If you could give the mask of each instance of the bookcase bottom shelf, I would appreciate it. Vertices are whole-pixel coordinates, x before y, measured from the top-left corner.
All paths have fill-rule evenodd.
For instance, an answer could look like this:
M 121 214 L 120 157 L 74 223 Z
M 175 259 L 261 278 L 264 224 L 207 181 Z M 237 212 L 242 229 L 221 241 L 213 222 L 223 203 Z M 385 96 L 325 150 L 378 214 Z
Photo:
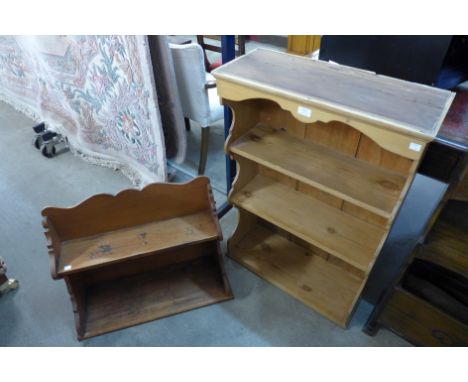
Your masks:
M 205 257 L 191 262 L 179 264 L 162 269 L 155 270 L 88 286 L 86 292 L 86 303 L 85 327 L 84 335 L 79 339 L 84 339 L 178 313 L 230 299 L 232 298 L 231 292 L 225 289 L 218 265 L 213 258 Z
M 328 261 L 311 250 L 304 248 L 262 225 L 256 224 L 238 243 L 234 244 L 229 243 L 229 256 L 256 274 L 317 311 L 342 327 L 346 327 L 351 312 L 364 283 L 363 279 Z

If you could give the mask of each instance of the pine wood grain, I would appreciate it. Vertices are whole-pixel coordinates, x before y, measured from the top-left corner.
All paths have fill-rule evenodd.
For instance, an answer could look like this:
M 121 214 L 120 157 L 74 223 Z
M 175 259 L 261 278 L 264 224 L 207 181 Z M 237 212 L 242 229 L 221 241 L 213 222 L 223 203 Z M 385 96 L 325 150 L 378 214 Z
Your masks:
M 373 224 L 383 228 L 388 228 L 390 223 L 391 219 L 382 217 L 363 208 L 349 202 L 344 201 L 342 204 L 341 209 L 346 213 L 356 217 L 371 224 Z
M 297 99 L 306 99 L 310 102 L 325 106 L 336 112 L 346 111 L 350 115 L 360 116 L 365 115 L 391 123 L 409 128 L 434 137 L 437 132 L 453 98 L 453 94 L 448 91 L 378 75 L 374 73 L 353 68 L 262 49 L 258 49 L 214 71 L 215 77 L 258 89 L 270 94 L 285 93 Z
M 257 175 L 253 180 L 240 190 L 230 196 L 230 202 L 266 220 L 351 264 L 364 271 L 368 270 L 376 255 L 376 251 L 385 233 L 383 229 L 360 220 L 326 204 L 262 175 Z
M 354 157 L 361 138 L 361 133 L 357 130 L 346 124 L 338 121 L 333 121 L 326 123 L 318 121 L 318 122 L 311 124 L 306 124 L 306 130 L 304 138 L 317 144 L 323 145 L 329 148 Z
M 219 242 L 222 238 L 208 177 L 199 177 L 184 184 L 152 184 L 141 190 L 125 190 L 116 195 L 96 195 L 71 208 L 48 207 L 42 211 L 51 264 L 52 278 L 63 278 L 67 285 L 75 317 L 75 322 L 78 339 L 86 338 L 198 307 L 226 300 L 233 297 L 225 272 Z
M 194 214 L 112 231 L 89 237 L 67 241 L 62 244 L 58 268 L 58 275 L 64 275 L 94 268 L 98 266 L 123 261 L 176 247 L 217 239 L 218 231 L 210 212 L 205 211 Z
M 293 178 L 357 205 L 383 217 L 390 217 L 406 180 L 403 176 L 380 167 L 350 157 L 309 141 L 300 140 L 289 135 L 283 130 L 261 125 L 257 125 L 244 136 L 229 147 L 230 151 Z
M 263 219 L 269 223 L 269 231 L 280 234 L 302 249 L 310 248 L 316 257 L 353 277 L 361 277 L 362 282 L 354 288 L 348 304 L 336 306 L 334 321 L 346 326 L 372 266 L 386 239 L 394 219 L 413 180 L 417 166 L 428 144 L 436 134 L 453 98 L 450 92 L 377 75 L 364 71 L 265 50 L 258 50 L 225 65 L 213 72 L 217 80 L 217 91 L 224 103 L 233 103 L 234 121 L 224 150 L 238 163 L 238 172 L 228 200 L 239 208 L 237 228 L 227 243 L 230 250 L 246 239 Z M 321 277 L 294 267 L 294 259 L 262 265 L 267 271 L 257 273 L 295 296 L 301 295 L 284 275 L 291 269 L 297 271 L 294 277 L 304 280 L 305 285 L 313 284 Z M 266 245 L 267 238 L 259 239 L 268 251 L 283 254 L 281 241 Z M 326 293 L 332 295 L 341 289 L 339 283 L 329 282 Z M 245 249 L 236 248 L 236 258 L 247 256 Z M 254 270 L 261 262 L 255 258 L 254 265 L 240 262 Z M 317 310 L 323 312 L 325 308 L 315 305 Z
M 276 102 L 264 99 L 258 100 L 259 114 L 259 118 L 258 123 L 263 125 L 270 126 L 280 129 L 287 129 L 288 133 L 297 138 L 301 139 L 305 138 L 306 130 L 306 124 L 296 119 L 291 113 L 285 112 Z M 257 124 L 251 124 L 249 127 L 251 128 Z
M 356 154 L 357 158 L 382 167 L 390 171 L 398 173 L 405 177 L 407 177 L 410 173 L 413 161 L 409 159 L 390 152 L 382 148 L 370 138 L 362 134 Z
M 297 181 L 296 190 L 297 190 L 306 195 L 309 195 L 320 201 L 336 208 L 341 209 L 343 205 L 344 201 L 340 198 L 323 191 L 318 188 L 314 187 L 302 182 Z
M 148 185 L 143 190 L 133 189 L 124 190 L 116 195 L 103 194 L 95 195 L 75 206 L 70 208 L 47 207 L 42 210 L 42 216 L 46 217 L 53 225 L 58 235 L 62 241 L 66 241 L 133 226 L 190 214 L 212 209 L 209 193 L 209 181 L 207 177 L 197 177 L 193 181 L 182 184 L 156 183 Z M 191 195 L 191 198 L 187 199 L 185 195 Z
M 83 338 L 94 336 L 188 310 L 233 298 L 229 295 L 226 295 L 217 264 L 211 258 L 203 258 L 194 262 L 178 264 L 161 270 L 136 274 L 132 276 L 89 286 L 87 292 L 87 312 Z
M 243 238 L 240 242 L 230 247 L 230 256 L 252 271 L 289 294 L 311 307 L 341 326 L 346 326 L 348 314 L 352 307 L 354 299 L 362 283 L 363 279 L 338 267 L 324 259 L 310 248 L 305 249 L 274 232 L 259 225 L 255 225 Z

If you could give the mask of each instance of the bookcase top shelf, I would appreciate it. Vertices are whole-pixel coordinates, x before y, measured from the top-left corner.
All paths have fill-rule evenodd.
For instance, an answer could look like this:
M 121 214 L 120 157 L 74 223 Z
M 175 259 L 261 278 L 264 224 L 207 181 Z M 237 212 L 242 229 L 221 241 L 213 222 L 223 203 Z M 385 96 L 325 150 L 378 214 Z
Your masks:
M 327 147 L 319 145 L 311 141 L 293 137 L 282 130 L 259 124 L 242 137 L 233 143 L 230 148 L 231 152 L 260 164 L 264 166 L 341 198 L 386 218 L 390 217 L 406 180 L 402 175 L 372 164 L 338 152 Z
M 64 279 L 69 293 L 74 314 L 77 338 L 80 340 L 234 298 L 223 267 L 220 244 L 222 234 L 217 217 L 209 179 L 203 175 L 184 183 L 152 183 L 141 189 L 127 189 L 115 194 L 96 194 L 72 207 L 47 207 L 42 210 L 44 232 L 49 252 L 51 275 L 53 279 Z
M 415 135 L 423 139 L 430 140 L 435 137 L 454 97 L 452 92 L 388 77 L 371 72 L 335 64 L 263 49 L 258 49 L 217 69 L 213 73 L 219 82 L 226 81 L 267 94 L 281 97 L 298 102 L 306 106 L 316 107 L 334 113 L 338 113 L 364 121 L 377 123 L 409 135 Z M 305 110 L 305 115 L 313 114 L 314 110 Z M 224 98 L 222 85 L 219 89 L 220 96 Z
M 130 259 L 190 244 L 213 240 L 217 240 L 219 236 L 211 211 L 204 211 L 193 214 L 144 224 L 103 233 L 95 236 L 81 238 L 63 242 L 61 248 L 61 255 L 58 261 L 58 275 L 63 275 L 94 268 L 98 266 L 120 262 Z

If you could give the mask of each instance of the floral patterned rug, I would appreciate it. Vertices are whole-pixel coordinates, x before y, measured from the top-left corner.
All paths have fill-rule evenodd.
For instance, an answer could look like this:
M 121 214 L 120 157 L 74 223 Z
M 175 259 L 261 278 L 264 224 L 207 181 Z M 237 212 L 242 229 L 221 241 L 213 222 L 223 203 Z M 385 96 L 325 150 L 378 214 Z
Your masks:
M 91 162 L 119 169 L 137 185 L 165 181 L 167 176 L 164 140 L 147 40 L 147 36 L 0 36 L 0 98 L 37 121 L 45 121 L 50 128 L 68 137 L 72 151 Z

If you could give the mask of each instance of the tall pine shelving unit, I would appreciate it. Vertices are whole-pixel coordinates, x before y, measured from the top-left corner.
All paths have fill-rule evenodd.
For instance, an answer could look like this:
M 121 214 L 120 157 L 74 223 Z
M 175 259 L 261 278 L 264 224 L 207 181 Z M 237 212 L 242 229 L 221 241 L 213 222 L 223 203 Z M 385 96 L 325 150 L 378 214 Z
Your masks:
M 269 50 L 258 49 L 225 65 L 213 72 L 221 101 L 233 110 L 233 122 L 224 149 L 237 163 L 237 175 L 228 199 L 238 209 L 238 225 L 228 243 L 229 256 L 260 276 L 306 304 L 341 326 L 346 326 L 370 272 L 415 174 L 419 162 L 427 144 L 436 134 L 453 98 L 450 92 L 377 75 L 373 73 Z

